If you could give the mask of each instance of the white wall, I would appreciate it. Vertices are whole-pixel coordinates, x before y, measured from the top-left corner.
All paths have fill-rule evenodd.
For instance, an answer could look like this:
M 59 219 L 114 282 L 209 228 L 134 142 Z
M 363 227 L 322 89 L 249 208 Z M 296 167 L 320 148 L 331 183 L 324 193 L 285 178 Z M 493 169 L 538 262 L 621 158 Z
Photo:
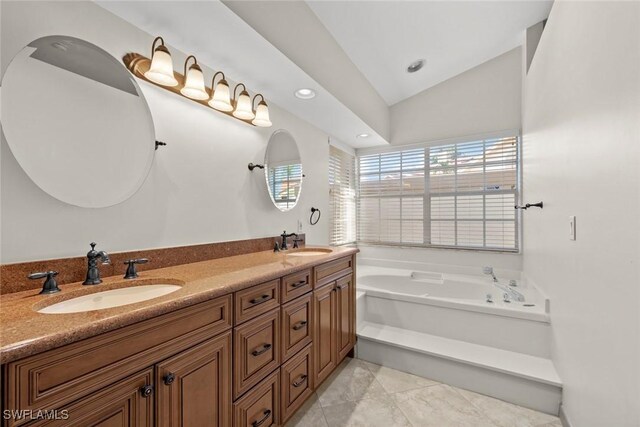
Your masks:
M 330 92 L 385 140 L 389 140 L 390 119 L 388 105 L 362 73 L 354 64 L 309 6 L 303 1 L 248 1 L 224 0 L 224 4 L 279 49 L 316 81 Z
M 522 48 L 519 47 L 396 104 L 391 107 L 391 144 L 402 145 L 471 136 L 486 135 L 503 130 L 517 130 L 521 129 L 522 69 Z M 518 254 L 457 250 L 383 247 L 379 248 L 361 245 L 361 258 L 382 258 L 391 260 L 439 264 L 469 266 L 477 269 L 481 273 L 482 266 L 493 266 L 497 269 L 515 270 L 519 271 L 522 267 L 522 255 Z
M 553 337 L 553 358 L 564 384 L 563 410 L 573 427 L 640 426 L 640 45 L 640 2 L 582 2 L 556 1 L 525 81 L 524 124 L 524 179 L 527 201 L 545 201 L 544 210 L 528 210 L 524 215 L 524 271 L 550 296 Z M 569 215 L 577 216 L 577 241 L 569 240 Z
M 391 107 L 391 143 L 396 146 L 491 132 L 510 129 L 521 129 L 521 83 L 522 49 L 519 47 L 398 103 Z
M 1 263 L 84 255 L 91 240 L 97 241 L 100 248 L 113 252 L 143 248 L 151 248 L 251 238 L 276 235 L 284 230 L 295 231 L 298 219 L 302 221 L 310 243 L 326 244 L 328 240 L 328 215 L 313 227 L 308 225 L 309 207 L 314 206 L 328 213 L 328 150 L 327 135 L 271 103 L 270 110 L 274 126 L 269 129 L 251 127 L 144 82 L 139 81 L 154 118 L 157 139 L 167 142 L 169 146 L 158 149 L 150 175 L 138 193 L 122 204 L 104 209 L 83 209 L 64 204 L 42 192 L 24 173 L 12 155 L 3 136 L 1 149 Z M 128 52 L 147 52 L 153 40 L 151 36 L 90 2 L 3 2 L 1 6 L 1 68 L 3 74 L 12 57 L 29 42 L 44 35 L 61 34 L 81 38 L 100 46 L 119 59 Z M 270 203 L 262 171 L 249 172 L 246 165 L 250 162 L 262 163 L 268 139 L 273 130 L 287 128 L 297 139 L 306 175 L 300 202 L 291 212 L 281 213 Z M 175 64 L 182 64 L 185 55 L 172 49 Z M 96 188 L 107 184 L 96 177 Z

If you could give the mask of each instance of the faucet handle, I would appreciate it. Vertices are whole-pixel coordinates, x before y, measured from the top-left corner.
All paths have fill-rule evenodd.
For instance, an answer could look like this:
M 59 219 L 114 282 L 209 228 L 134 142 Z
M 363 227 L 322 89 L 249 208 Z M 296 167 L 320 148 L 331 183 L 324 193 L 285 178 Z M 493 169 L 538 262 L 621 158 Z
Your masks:
M 50 294 L 60 292 L 60 289 L 57 284 L 55 278 L 59 273 L 56 271 L 48 271 L 46 272 L 41 272 L 33 273 L 27 276 L 29 280 L 35 280 L 47 277 L 39 294 Z
M 137 259 L 131 259 L 124 262 L 125 265 L 128 265 L 124 278 L 125 279 L 130 279 L 137 278 L 138 274 L 136 268 L 136 264 L 143 264 L 148 262 L 149 260 L 146 258 L 141 258 Z

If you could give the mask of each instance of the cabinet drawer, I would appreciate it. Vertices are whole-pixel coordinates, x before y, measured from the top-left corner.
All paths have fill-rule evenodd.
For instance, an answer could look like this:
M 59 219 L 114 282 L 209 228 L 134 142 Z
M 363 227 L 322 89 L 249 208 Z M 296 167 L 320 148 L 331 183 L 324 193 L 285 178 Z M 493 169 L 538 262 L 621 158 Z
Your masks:
M 311 270 L 309 269 L 283 277 L 282 282 L 282 301 L 283 303 L 294 299 L 312 290 L 311 274 Z
M 279 424 L 279 397 L 280 393 L 279 388 L 279 371 L 276 371 L 234 404 L 234 427 L 267 427 Z
M 132 325 L 10 363 L 5 368 L 5 409 L 46 410 L 60 407 L 103 388 L 185 348 L 195 345 L 231 327 L 231 300 L 230 295 L 172 312 Z
M 150 427 L 154 425 L 153 421 L 154 395 L 145 397 L 141 392 L 142 388 L 153 384 L 153 368 L 148 368 L 147 370 L 140 372 L 73 403 L 57 411 L 58 419 L 41 420 L 29 425 L 40 427 L 70 427 L 125 426 Z
M 280 365 L 280 317 L 279 308 L 254 319 L 234 329 L 234 395 L 236 399 L 274 370 Z
M 300 350 L 312 342 L 312 300 L 313 294 L 309 294 L 301 297 L 282 306 L 281 311 L 281 323 L 282 359 L 283 361 L 288 359 Z
M 353 256 L 348 256 L 316 266 L 314 269 L 314 287 L 317 288 L 321 287 L 345 275 L 353 272 Z
M 235 326 L 267 312 L 279 306 L 280 301 L 279 297 L 280 289 L 280 278 L 272 281 L 236 292 L 234 295 L 234 314 Z
M 304 402 L 313 392 L 314 387 L 313 380 L 312 351 L 312 346 L 310 345 L 281 366 L 281 411 L 282 421 L 285 422 Z

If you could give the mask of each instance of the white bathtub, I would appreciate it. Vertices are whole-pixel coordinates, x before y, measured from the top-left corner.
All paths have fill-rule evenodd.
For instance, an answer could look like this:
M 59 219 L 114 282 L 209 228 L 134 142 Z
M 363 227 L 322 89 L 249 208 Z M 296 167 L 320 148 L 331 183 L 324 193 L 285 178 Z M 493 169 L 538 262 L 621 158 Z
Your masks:
M 368 265 L 359 265 L 358 269 L 357 286 L 359 290 L 373 296 L 449 308 L 472 311 L 510 317 L 548 322 L 548 303 L 534 288 L 520 283 L 514 289 L 525 297 L 524 303 L 513 300 L 507 303 L 503 301 L 504 288 L 508 287 L 508 280 L 500 280 L 501 289 L 492 282 L 491 278 L 483 275 L 466 275 L 379 267 Z M 492 295 L 492 302 L 487 302 L 487 295 Z

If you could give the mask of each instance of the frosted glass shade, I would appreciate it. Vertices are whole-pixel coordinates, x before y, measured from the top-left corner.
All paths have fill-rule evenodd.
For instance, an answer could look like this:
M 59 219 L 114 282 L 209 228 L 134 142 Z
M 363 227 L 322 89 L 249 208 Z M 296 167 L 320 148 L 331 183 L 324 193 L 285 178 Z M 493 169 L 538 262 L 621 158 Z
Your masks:
M 189 67 L 185 80 L 184 87 L 180 91 L 184 96 L 196 100 L 205 100 L 209 98 L 209 94 L 205 91 L 204 78 L 201 68 L 196 64 L 194 64 Z
M 232 115 L 237 118 L 245 120 L 251 120 L 255 118 L 255 115 L 252 110 L 251 101 L 248 92 L 243 90 L 238 98 L 235 109 Z
M 272 126 L 272 122 L 270 120 L 269 116 L 269 112 L 267 104 L 263 99 L 258 105 L 256 110 L 255 119 L 251 122 L 255 125 L 261 127 L 268 127 Z
M 171 56 L 165 46 L 158 46 L 155 50 L 152 59 L 150 69 L 144 73 L 144 76 L 151 81 L 163 86 L 177 86 L 178 82 L 175 78 L 173 72 L 173 66 Z
M 233 110 L 230 98 L 230 90 L 228 84 L 223 78 L 216 86 L 212 96 L 208 103 L 211 107 L 217 110 L 222 111 L 228 112 Z

